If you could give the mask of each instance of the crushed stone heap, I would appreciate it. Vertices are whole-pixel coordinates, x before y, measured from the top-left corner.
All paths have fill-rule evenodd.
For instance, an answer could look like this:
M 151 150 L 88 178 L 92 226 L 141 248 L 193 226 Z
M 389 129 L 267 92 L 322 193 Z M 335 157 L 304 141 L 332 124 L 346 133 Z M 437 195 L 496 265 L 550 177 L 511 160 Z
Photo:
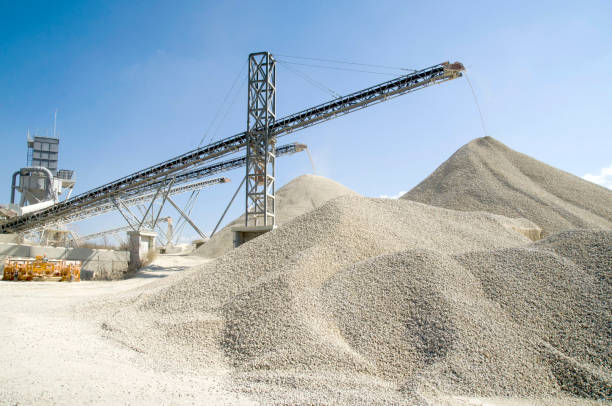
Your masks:
M 543 229 L 543 236 L 570 229 L 612 229 L 612 191 L 550 166 L 528 156 L 513 150 L 491 137 L 477 138 L 463 146 L 421 183 L 407 193 L 402 198 L 449 209 L 469 211 L 485 211 L 511 217 L 521 217 L 530 220 Z
M 303 404 L 419 404 L 440 395 L 542 397 L 563 393 L 597 400 L 612 397 L 609 339 L 611 334 L 610 303 L 609 266 L 612 258 L 612 231 L 580 231 L 556 235 L 534 243 L 516 229 L 527 229 L 530 222 L 482 212 L 455 211 L 406 200 L 371 199 L 348 194 L 332 200 L 270 232 L 247 243 L 212 262 L 175 277 L 153 283 L 147 289 L 105 309 L 103 329 L 108 336 L 148 356 L 161 359 L 165 368 L 215 368 L 229 371 L 238 392 L 247 393 L 264 403 Z

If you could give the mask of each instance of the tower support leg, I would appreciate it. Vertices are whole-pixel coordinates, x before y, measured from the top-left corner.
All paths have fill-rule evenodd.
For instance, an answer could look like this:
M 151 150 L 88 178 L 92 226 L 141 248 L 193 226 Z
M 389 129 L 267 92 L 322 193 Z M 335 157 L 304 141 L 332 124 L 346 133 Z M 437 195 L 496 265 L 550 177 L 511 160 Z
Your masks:
M 275 61 L 272 55 L 267 52 L 249 54 L 248 87 L 247 142 L 245 221 L 244 227 L 233 227 L 235 246 L 266 232 L 274 228 L 276 211 L 275 196 L 275 160 L 276 138 L 270 134 L 270 129 L 275 119 Z

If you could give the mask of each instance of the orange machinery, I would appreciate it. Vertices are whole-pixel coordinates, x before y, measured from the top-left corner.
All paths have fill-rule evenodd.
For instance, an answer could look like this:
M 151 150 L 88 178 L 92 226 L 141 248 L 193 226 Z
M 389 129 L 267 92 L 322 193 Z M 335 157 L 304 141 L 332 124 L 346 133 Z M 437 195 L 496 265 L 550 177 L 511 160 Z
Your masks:
M 27 281 L 36 280 L 80 281 L 81 261 L 66 260 L 60 259 L 49 259 L 45 256 L 37 256 L 34 258 L 27 258 L 9 257 L 5 260 L 3 276 L 3 280 Z

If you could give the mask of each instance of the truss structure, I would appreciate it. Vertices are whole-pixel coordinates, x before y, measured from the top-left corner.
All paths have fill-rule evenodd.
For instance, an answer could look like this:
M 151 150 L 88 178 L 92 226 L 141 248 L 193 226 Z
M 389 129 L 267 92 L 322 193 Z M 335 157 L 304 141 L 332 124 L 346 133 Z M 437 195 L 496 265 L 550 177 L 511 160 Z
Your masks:
M 128 225 L 129 226 L 124 226 L 98 232 L 82 236 L 78 236 L 78 240 L 82 242 L 93 240 L 98 238 L 115 234 L 118 234 L 123 232 L 130 231 L 132 228 Z M 166 222 L 171 221 L 171 217 L 159 218 L 158 222 Z M 146 225 L 148 228 L 152 228 L 152 224 L 149 222 L 147 222 Z
M 271 54 L 264 52 L 249 56 L 249 112 L 246 131 L 196 149 L 89 191 L 39 211 L 6 220 L 0 224 L 0 233 L 22 232 L 64 219 L 74 218 L 80 211 L 92 209 L 115 196 L 126 198 L 141 194 L 147 189 L 156 189 L 159 185 L 177 181 L 180 176 L 193 172 L 206 163 L 215 161 L 224 156 L 247 149 L 247 175 L 251 184 L 247 189 L 246 217 L 248 226 L 251 219 L 260 220 L 268 224 L 274 224 L 274 143 L 276 138 L 367 107 L 401 95 L 461 77 L 465 69 L 461 63 L 441 63 L 335 99 L 277 120 L 275 118 L 275 90 L 274 59 Z M 249 214 L 249 207 L 253 208 Z
M 61 205 L 65 207 L 61 210 L 52 211 L 47 209 L 29 215 L 12 218 L 10 222 L 0 224 L 2 231 L 6 228 L 11 232 L 17 231 L 22 232 L 36 232 L 48 227 L 54 227 L 82 220 L 115 211 L 118 204 L 138 204 L 149 200 L 160 186 L 167 186 L 174 178 L 174 185 L 178 185 L 219 174 L 234 169 L 246 166 L 246 156 L 217 162 L 204 166 L 198 166 L 185 171 L 181 171 L 172 178 L 162 178 L 129 190 L 124 193 L 108 193 L 90 201 L 86 199 L 84 203 L 79 202 L 81 196 L 87 196 L 88 192 L 73 198 L 75 204 L 69 204 L 65 201 L 48 209 Z M 308 146 L 298 143 L 292 143 L 281 146 L 276 149 L 276 156 L 291 155 L 305 150 Z M 184 189 L 180 189 L 180 193 L 196 190 L 198 185 L 205 186 L 224 183 L 214 179 L 187 185 Z
M 248 65 L 248 98 L 247 121 L 246 181 L 245 226 L 275 226 L 275 150 L 276 138 L 270 134 L 270 129 L 275 119 L 276 92 L 275 85 L 275 61 L 271 54 L 267 52 L 249 54 Z
M 119 211 L 122 215 L 129 214 L 129 208 L 139 205 L 149 203 L 156 195 L 156 191 L 149 192 L 136 196 L 123 199 L 115 196 L 109 196 L 108 200 L 93 207 L 73 214 L 71 216 L 58 219 L 54 222 L 50 222 L 42 224 L 38 227 L 33 227 L 28 230 L 30 232 L 36 232 L 51 226 L 58 227 L 65 224 L 82 220 L 115 211 Z M 196 182 L 186 185 L 171 187 L 166 198 L 170 196 L 192 191 L 200 190 L 211 186 L 231 182 L 228 178 L 220 177 Z M 157 186 L 165 187 L 169 185 L 163 184 Z M 125 220 L 130 224 L 132 222 Z

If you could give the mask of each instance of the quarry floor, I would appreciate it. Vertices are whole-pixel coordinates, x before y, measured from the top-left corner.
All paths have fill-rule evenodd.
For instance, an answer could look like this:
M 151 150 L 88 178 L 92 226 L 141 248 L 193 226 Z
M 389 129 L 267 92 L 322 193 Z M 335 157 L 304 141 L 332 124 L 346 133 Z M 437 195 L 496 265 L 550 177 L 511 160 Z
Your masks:
M 207 261 L 200 257 L 160 256 L 152 265 L 142 270 L 136 277 L 119 281 L 84 281 L 70 284 L 55 282 L 0 282 L 0 365 L 0 404 L 194 404 L 253 404 L 247 400 L 222 390 L 224 371 L 212 371 L 209 376 L 181 376 L 151 369 L 138 353 L 102 337 L 99 324 L 74 319 L 72 309 L 93 298 L 100 298 L 138 287 L 164 276 Z
M 74 317 L 74 310 L 91 299 L 110 298 L 119 293 L 144 286 L 154 280 L 208 261 L 202 257 L 162 255 L 149 266 L 130 279 L 118 281 L 85 281 L 71 284 L 54 282 L 0 282 L 0 404 L 168 404 L 179 405 L 184 404 L 247 405 L 256 403 L 232 391 L 228 371 L 212 370 L 203 375 L 169 373 L 155 368 L 138 352 L 100 335 L 100 327 L 97 323 Z M 558 404 L 560 400 L 445 397 L 430 400 L 433 404 L 448 405 L 496 406 L 517 405 L 521 406 Z M 586 404 L 568 399 L 564 404 Z

